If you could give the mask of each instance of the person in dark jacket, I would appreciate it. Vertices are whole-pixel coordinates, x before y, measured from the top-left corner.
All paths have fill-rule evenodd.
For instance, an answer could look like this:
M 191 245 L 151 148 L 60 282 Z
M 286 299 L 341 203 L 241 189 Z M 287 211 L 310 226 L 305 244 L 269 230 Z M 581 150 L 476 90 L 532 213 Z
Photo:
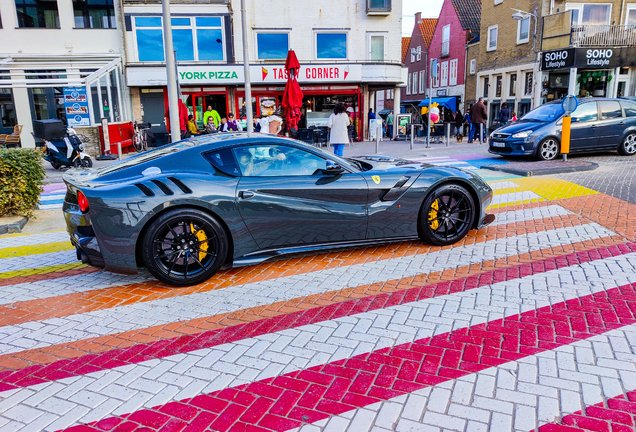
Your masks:
M 500 125 L 504 125 L 508 123 L 510 116 L 510 111 L 508 106 L 507 103 L 504 103 L 500 111 L 499 116 L 499 123 Z
M 484 97 L 480 97 L 477 103 L 472 106 L 470 111 L 471 123 L 471 128 L 470 135 L 468 143 L 473 143 L 476 134 L 478 136 L 480 125 L 484 124 L 484 129 L 483 133 L 485 134 L 485 125 L 487 118 L 487 111 L 485 106 L 483 102 Z M 485 141 L 485 135 L 483 136 L 481 141 Z
M 461 133 L 461 129 L 464 121 L 464 118 L 462 113 L 460 109 L 457 109 L 455 116 L 455 136 L 456 136 Z

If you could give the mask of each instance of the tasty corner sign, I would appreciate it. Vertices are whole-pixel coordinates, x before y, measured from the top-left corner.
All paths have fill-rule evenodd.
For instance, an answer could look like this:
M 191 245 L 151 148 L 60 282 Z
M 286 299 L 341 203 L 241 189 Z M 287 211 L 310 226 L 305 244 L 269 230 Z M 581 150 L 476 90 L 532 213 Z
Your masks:
M 584 69 L 607 69 L 619 67 L 636 66 L 636 48 L 632 47 L 624 47 L 620 48 L 612 47 L 592 47 L 588 48 L 570 48 L 566 49 L 549 51 L 542 53 L 541 70 L 550 70 L 568 68 L 574 67 Z
M 205 84 L 215 84 L 219 85 L 234 84 L 243 84 L 245 80 L 244 75 L 244 70 L 242 66 L 202 66 L 184 66 L 178 67 L 178 77 L 180 85 Z M 362 71 L 361 65 L 305 65 L 301 66 L 298 76 L 299 83 L 313 83 L 334 82 L 341 83 L 361 81 Z M 267 84 L 272 83 L 285 83 L 288 78 L 283 65 L 252 65 L 250 69 L 251 82 L 256 84 L 261 83 Z

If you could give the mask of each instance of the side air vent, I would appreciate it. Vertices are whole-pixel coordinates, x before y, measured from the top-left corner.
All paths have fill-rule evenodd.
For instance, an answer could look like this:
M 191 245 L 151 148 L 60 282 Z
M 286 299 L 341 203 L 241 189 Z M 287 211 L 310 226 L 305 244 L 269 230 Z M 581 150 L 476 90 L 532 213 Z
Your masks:
M 167 195 L 172 195 L 174 194 L 172 190 L 165 184 L 162 182 L 158 180 L 151 180 L 159 189 Z
M 192 193 L 192 190 L 188 187 L 182 182 L 178 179 L 174 177 L 168 177 L 168 179 L 176 185 L 183 193 L 190 194 Z
M 150 196 L 150 197 L 155 195 L 152 190 L 148 188 L 148 187 L 141 183 L 139 183 L 133 184 L 142 191 L 146 196 Z

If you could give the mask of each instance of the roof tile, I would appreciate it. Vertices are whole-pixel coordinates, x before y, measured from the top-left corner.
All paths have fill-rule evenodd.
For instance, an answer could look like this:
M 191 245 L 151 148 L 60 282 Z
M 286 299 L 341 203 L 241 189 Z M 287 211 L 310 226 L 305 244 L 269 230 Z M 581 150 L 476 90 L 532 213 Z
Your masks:
M 402 52 L 402 63 L 404 63 L 406 58 L 406 54 L 407 54 L 411 39 L 411 37 L 402 37 L 401 54 Z
M 475 34 L 479 34 L 480 27 L 481 5 L 481 0 L 451 0 L 460 21 L 464 30 L 469 30 Z
M 436 18 L 424 18 L 418 23 L 420 32 L 424 41 L 425 46 L 429 49 L 432 40 L 435 29 L 438 19 Z

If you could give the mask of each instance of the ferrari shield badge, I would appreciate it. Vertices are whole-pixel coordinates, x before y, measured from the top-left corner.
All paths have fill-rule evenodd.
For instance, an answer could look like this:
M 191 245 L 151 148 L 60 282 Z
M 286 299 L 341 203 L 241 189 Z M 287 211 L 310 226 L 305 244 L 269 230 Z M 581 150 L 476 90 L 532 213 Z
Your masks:
M 373 180 L 375 184 L 379 184 L 381 180 L 380 177 L 381 176 L 375 175 L 373 177 L 372 175 L 372 180 Z

